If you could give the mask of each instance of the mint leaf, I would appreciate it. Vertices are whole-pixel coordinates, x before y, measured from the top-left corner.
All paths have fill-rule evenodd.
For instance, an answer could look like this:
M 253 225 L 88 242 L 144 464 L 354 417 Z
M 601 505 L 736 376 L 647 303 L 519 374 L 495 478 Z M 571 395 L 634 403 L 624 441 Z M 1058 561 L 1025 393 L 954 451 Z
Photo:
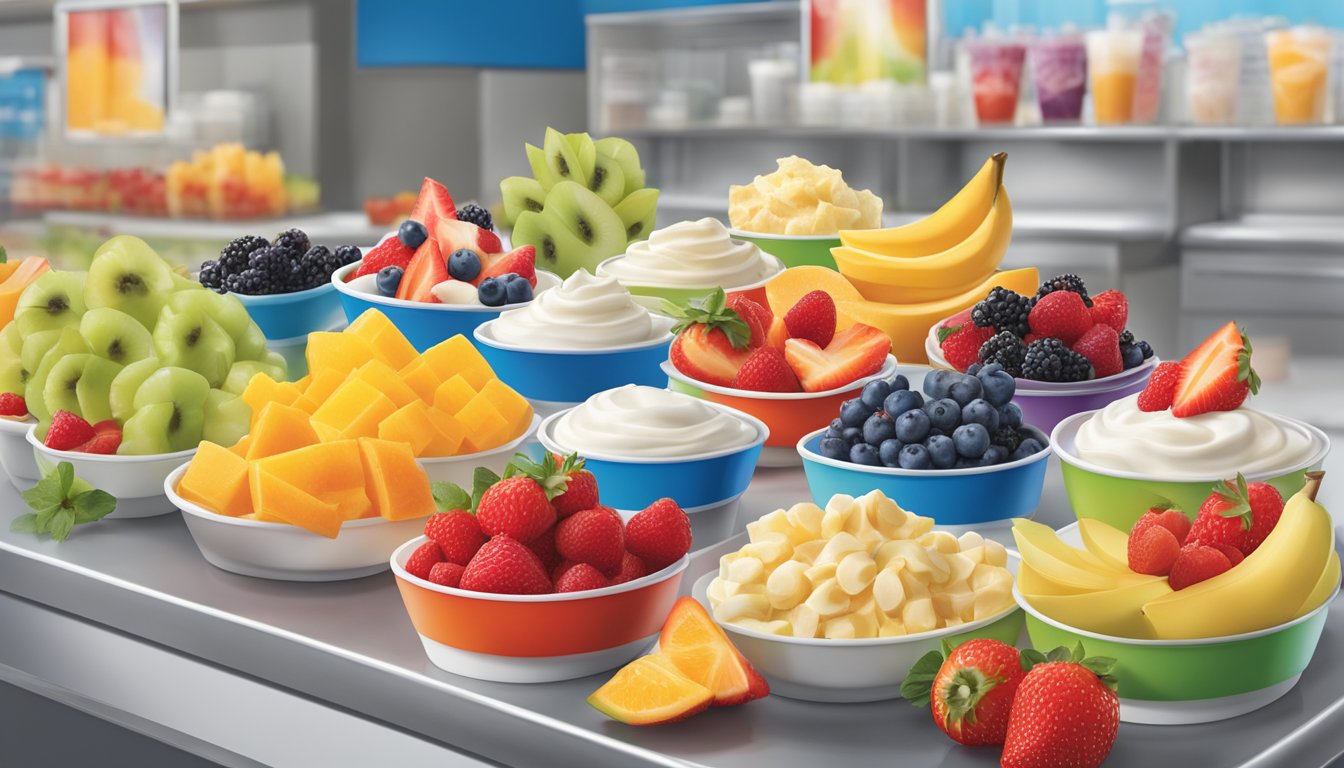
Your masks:
M 942 652 L 938 650 L 934 650 L 927 653 L 916 661 L 901 684 L 900 689 L 901 695 L 914 706 L 921 707 L 929 707 L 931 700 L 932 684 L 942 666 L 944 658 Z
M 73 500 L 73 510 L 74 524 L 80 524 L 97 521 L 114 511 L 117 505 L 117 499 L 110 494 L 99 489 L 95 489 L 78 494 Z
M 58 542 L 63 541 L 67 538 L 72 530 L 75 523 L 73 510 L 63 508 L 54 515 L 48 529 L 48 533 Z
M 7 252 L 4 246 L 0 244 L 0 264 L 7 263 Z
M 36 511 L 40 511 L 60 506 L 65 497 L 60 478 L 55 470 L 45 475 L 31 488 L 25 491 L 21 495 L 30 508 Z
M 1031 668 L 1046 661 L 1046 657 L 1040 651 L 1031 648 L 1020 651 L 1020 663 L 1024 671 L 1030 671 Z
M 948 327 L 944 326 L 937 329 L 937 339 L 940 344 L 946 341 L 951 336 L 962 329 L 963 326 L 959 325 L 958 326 Z
M 478 507 L 482 496 L 491 486 L 498 482 L 501 478 L 491 470 L 485 467 L 477 467 L 473 474 L 473 478 L 471 502 L 471 510 L 474 512 Z
M 17 533 L 26 533 L 35 534 L 39 531 L 37 519 L 37 515 L 33 513 L 28 513 L 19 516 L 11 522 L 10 531 Z
M 73 465 L 69 462 L 63 461 L 57 464 L 56 471 L 59 479 L 61 495 L 63 499 L 69 498 L 70 491 L 74 481 Z
M 115 510 L 117 503 L 115 497 L 75 477 L 72 463 L 62 462 L 49 469 L 33 488 L 23 492 L 22 496 L 33 512 L 19 517 L 11 524 L 11 530 L 39 535 L 47 534 L 57 541 L 63 541 L 69 536 L 75 525 L 97 521 Z
M 39 527 L 39 532 L 43 532 L 49 529 L 51 521 L 56 513 L 62 509 L 60 504 L 36 511 L 36 515 L 37 523 Z
M 456 510 L 471 512 L 472 508 L 472 497 L 466 490 L 455 484 L 445 481 L 436 481 L 431 484 L 431 493 L 437 508 L 441 512 Z

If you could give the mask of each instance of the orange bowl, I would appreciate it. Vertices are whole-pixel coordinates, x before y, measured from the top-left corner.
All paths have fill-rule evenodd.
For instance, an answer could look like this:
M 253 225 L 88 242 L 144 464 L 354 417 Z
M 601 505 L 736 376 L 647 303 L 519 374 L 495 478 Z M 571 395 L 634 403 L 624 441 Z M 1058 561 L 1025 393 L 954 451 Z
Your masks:
M 531 595 L 493 594 L 440 586 L 410 574 L 404 566 L 411 553 L 428 539 L 422 535 L 400 546 L 391 556 L 391 564 L 405 607 L 431 662 L 448 672 L 474 678 L 502 682 L 547 682 L 582 677 L 618 667 L 639 655 L 655 639 L 679 593 L 682 576 L 689 563 L 689 556 L 655 573 L 623 584 L 583 592 Z

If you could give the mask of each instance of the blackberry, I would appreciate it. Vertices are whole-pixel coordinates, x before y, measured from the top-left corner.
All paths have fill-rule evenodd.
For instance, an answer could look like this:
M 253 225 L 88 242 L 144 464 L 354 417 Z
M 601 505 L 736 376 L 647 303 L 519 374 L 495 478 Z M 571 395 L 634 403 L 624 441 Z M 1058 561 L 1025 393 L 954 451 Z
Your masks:
M 985 299 L 975 305 L 972 310 L 972 320 L 977 327 L 992 327 L 997 332 L 1008 332 L 1022 338 L 1030 332 L 1028 318 L 1032 305 L 1032 299 L 1002 287 L 994 287 Z
M 1086 306 L 1090 308 L 1093 304 L 1082 279 L 1077 274 L 1061 274 L 1042 283 L 1035 297 L 1038 300 L 1049 293 L 1060 290 L 1066 290 L 1076 293 L 1081 296 Z
M 359 261 L 362 257 L 362 252 L 357 246 L 349 245 L 341 245 L 336 248 L 334 252 L 336 259 L 336 266 L 332 268 L 332 272 L 336 268 Z
M 308 251 L 311 246 L 309 236 L 301 230 L 296 228 L 292 228 L 279 233 L 274 239 L 273 244 L 284 248 L 291 252 L 296 259 Z
M 330 265 L 334 257 L 330 250 L 324 246 L 318 245 L 312 247 L 301 259 L 296 261 L 291 276 L 292 290 L 305 290 L 317 287 L 325 283 L 329 280 L 331 272 Z
M 1022 441 L 1022 437 L 1017 429 L 1010 426 L 1002 426 L 991 434 L 991 445 L 997 445 L 1003 447 L 1009 455 L 1016 450 Z
M 1128 329 L 1119 334 L 1119 345 L 1122 349 L 1135 344 L 1135 338 L 1132 332 Z
M 493 223 L 491 215 L 488 210 L 474 203 L 469 203 L 456 211 L 456 218 L 460 221 L 464 221 L 472 223 L 483 229 L 489 230 L 493 229 Z
M 202 263 L 198 273 L 198 280 L 202 286 L 219 292 L 223 291 L 224 287 L 223 283 L 224 277 L 223 273 L 218 263 L 213 260 L 208 260 Z
M 268 246 L 269 242 L 265 238 L 253 235 L 245 235 L 232 241 L 221 250 L 219 258 L 217 262 L 224 277 L 236 274 L 247 268 L 249 255 L 258 249 Z
M 295 260 L 288 249 L 282 246 L 273 245 L 255 252 L 249 257 L 248 268 L 275 277 L 286 277 L 291 270 L 292 264 Z
M 1026 348 L 1019 337 L 1008 331 L 1002 331 L 989 339 L 982 344 L 979 351 L 979 357 L 984 364 L 999 363 L 1005 371 L 1015 378 L 1022 377 L 1022 365 L 1026 355 Z
M 276 290 L 275 278 L 263 272 L 250 268 L 226 278 L 226 287 L 230 292 L 248 295 L 265 295 L 279 292 L 283 292 L 283 288 Z
M 1083 381 L 1093 378 L 1094 373 L 1091 363 L 1082 355 L 1068 348 L 1059 338 L 1046 338 L 1034 341 L 1027 347 L 1022 367 L 1023 377 L 1031 380 L 1053 382 L 1072 382 Z

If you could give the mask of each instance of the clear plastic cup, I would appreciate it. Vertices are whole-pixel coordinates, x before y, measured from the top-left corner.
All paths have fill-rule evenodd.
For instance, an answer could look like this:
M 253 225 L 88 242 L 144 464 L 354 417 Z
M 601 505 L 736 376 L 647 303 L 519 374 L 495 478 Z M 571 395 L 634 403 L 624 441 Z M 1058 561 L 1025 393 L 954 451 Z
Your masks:
M 1165 54 L 1174 24 L 1174 16 L 1167 12 L 1152 12 L 1144 15 L 1137 27 L 1143 34 L 1135 92 L 1135 100 L 1132 119 L 1138 123 L 1151 123 L 1157 121 L 1162 99 L 1162 82 Z
M 1022 43 L 1010 40 L 969 38 L 964 42 L 969 56 L 973 95 L 977 117 L 980 123 L 1011 123 L 1014 119 L 1019 96 L 1020 81 L 1025 55 L 1025 47 Z
M 1043 122 L 1067 122 L 1080 120 L 1087 83 L 1087 56 L 1083 38 L 1077 34 L 1039 39 L 1030 44 L 1029 53 L 1039 107 Z
M 1137 29 L 1107 29 L 1088 32 L 1086 36 L 1087 62 L 1092 94 L 1094 121 L 1098 124 L 1120 124 L 1132 122 L 1139 65 L 1145 33 Z
M 1331 44 L 1329 35 L 1324 29 L 1313 27 L 1295 27 L 1266 33 L 1265 37 L 1275 118 L 1280 125 L 1319 123 L 1324 121 L 1327 97 L 1328 71 Z
M 1187 115 L 1189 122 L 1199 124 L 1225 124 L 1235 122 L 1238 110 L 1238 97 L 1242 64 L 1242 42 L 1236 35 L 1219 33 L 1193 33 L 1185 36 L 1184 45 L 1187 55 L 1186 79 Z

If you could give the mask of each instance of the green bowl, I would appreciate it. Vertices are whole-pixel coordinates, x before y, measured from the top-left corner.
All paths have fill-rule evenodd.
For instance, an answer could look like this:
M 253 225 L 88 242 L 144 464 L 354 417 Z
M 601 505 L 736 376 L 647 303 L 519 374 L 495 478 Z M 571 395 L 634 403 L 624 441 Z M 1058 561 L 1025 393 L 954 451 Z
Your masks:
M 1034 648 L 1046 649 L 1082 643 L 1088 656 L 1114 657 L 1117 661 L 1114 673 L 1119 682 L 1121 721 L 1160 725 L 1179 725 L 1228 719 L 1264 707 L 1292 690 L 1311 660 L 1323 631 L 1329 607 L 1338 598 L 1338 590 L 1318 608 L 1289 622 L 1263 630 L 1224 637 L 1186 640 L 1142 640 L 1100 634 L 1064 625 L 1035 610 L 1015 586 L 1013 595 L 1025 612 L 1027 632 Z M 1082 546 L 1076 523 L 1059 531 L 1060 538 L 1071 545 Z
M 646 286 L 621 282 L 622 286 L 628 290 L 636 302 L 655 312 L 661 313 L 663 300 L 667 300 L 679 305 L 684 304 L 691 299 L 702 297 L 714 291 L 718 286 L 692 287 Z M 777 258 L 777 269 L 765 278 L 745 286 L 722 286 L 728 294 L 741 293 L 766 306 L 764 286 L 787 267 Z M 598 265 L 595 273 L 600 277 L 608 276 L 603 267 L 617 260 L 624 258 L 624 253 L 605 260 Z
M 1076 517 L 1097 519 L 1123 531 L 1128 531 L 1143 513 L 1152 506 L 1170 503 L 1193 517 L 1218 482 L 1235 476 L 1239 468 L 1231 465 L 1223 475 L 1197 479 L 1154 476 L 1104 468 L 1079 458 L 1075 451 L 1075 437 L 1082 423 L 1099 411 L 1087 411 L 1067 417 L 1058 423 L 1050 436 L 1059 457 L 1067 496 Z M 1330 449 L 1330 439 L 1322 430 L 1303 422 L 1276 414 L 1275 418 L 1291 423 L 1313 435 L 1318 448 L 1304 463 L 1267 473 L 1246 473 L 1247 480 L 1269 482 L 1277 488 L 1285 499 L 1302 488 L 1305 482 L 1304 471 L 1320 468 Z
M 834 270 L 838 268 L 831 254 L 831 248 L 842 246 L 838 235 L 780 235 L 750 232 L 731 228 L 729 232 L 733 238 L 753 243 L 762 250 L 779 258 L 787 268 L 808 265 L 822 266 Z

